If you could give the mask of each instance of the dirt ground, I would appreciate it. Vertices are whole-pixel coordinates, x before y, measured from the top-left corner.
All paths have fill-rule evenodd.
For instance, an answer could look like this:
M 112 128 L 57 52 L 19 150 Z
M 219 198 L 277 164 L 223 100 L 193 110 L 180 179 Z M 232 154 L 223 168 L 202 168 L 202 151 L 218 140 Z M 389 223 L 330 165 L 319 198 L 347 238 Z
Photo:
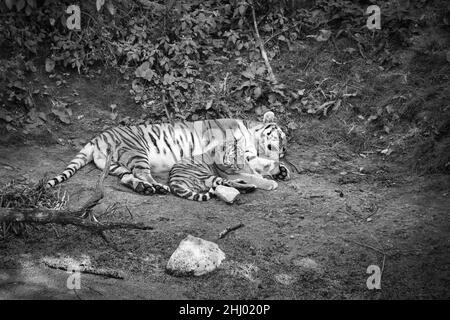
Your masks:
M 214 199 L 206 203 L 198 203 L 171 196 L 144 196 L 132 193 L 120 185 L 117 178 L 111 176 L 106 179 L 106 196 L 95 209 L 100 220 L 144 222 L 155 227 L 150 231 L 116 231 L 107 233 L 118 250 L 105 243 L 101 238 L 73 227 L 41 226 L 19 237 L 11 237 L 0 242 L 0 299 L 219 299 L 357 299 L 450 298 L 450 276 L 450 181 L 446 175 L 419 176 L 387 162 L 379 155 L 360 156 L 345 149 L 333 150 L 321 146 L 301 145 L 299 136 L 290 145 L 289 160 L 298 170 L 290 181 L 280 183 L 276 191 L 258 191 L 244 196 L 240 204 L 229 205 Z M 0 148 L 1 155 L 0 180 L 4 184 L 12 179 L 36 181 L 46 174 L 57 174 L 78 150 L 66 141 L 70 137 L 60 132 L 55 133 L 61 144 L 47 142 L 40 145 L 35 142 Z M 189 234 L 216 242 L 226 254 L 226 260 L 217 271 L 202 277 L 175 277 L 165 273 L 165 265 L 180 241 Z M 92 275 L 81 275 L 81 290 L 69 290 L 65 284 L 69 275 L 65 271 L 51 269 L 42 263 L 43 257 L 67 256 L 76 259 L 90 259 L 93 266 L 121 271 L 127 275 L 124 280 L 109 279 Z M 75 207 L 88 197 L 101 171 L 90 164 L 60 187 L 70 195 L 68 208 Z M 365 272 L 370 264 L 382 268 L 381 290 L 368 290 L 366 282 L 369 275 Z M 231 233 L 224 239 L 216 240 L 221 230 L 241 222 L 246 226 Z M 117 202 L 121 209 L 105 217 L 101 215 L 107 207 Z M 87 130 L 72 135 L 89 136 Z
M 396 126 L 374 138 L 380 146 L 378 150 L 364 140 L 350 141 L 353 134 L 365 130 L 365 122 L 355 125 L 331 118 L 321 120 L 300 119 L 296 130 L 291 130 L 287 159 L 298 169 L 290 181 L 280 183 L 276 191 L 258 191 L 243 196 L 239 204 L 229 205 L 214 199 L 203 204 L 168 195 L 145 196 L 132 193 L 111 176 L 106 179 L 106 196 L 94 210 L 100 221 L 143 222 L 154 227 L 151 231 L 112 231 L 107 235 L 116 249 L 99 237 L 71 226 L 39 226 L 20 236 L 10 236 L 0 241 L 0 299 L 322 299 L 421 299 L 450 298 L 450 180 L 448 175 L 434 174 L 423 175 L 379 152 L 392 144 L 392 138 L 404 127 Z M 73 112 L 71 125 L 49 120 L 40 127 L 28 127 L 29 135 L 0 129 L 0 184 L 4 185 L 13 179 L 25 182 L 36 182 L 46 175 L 50 177 L 61 172 L 85 142 L 107 127 L 119 123 L 111 118 L 110 105 L 116 103 L 119 116 L 128 116 L 133 123 L 143 112 L 128 95 L 130 85 L 118 76 L 96 73 L 91 78 L 70 73 L 50 80 L 46 72 L 29 81 L 43 92 L 43 101 L 36 101 L 40 111 L 50 115 L 49 97 L 65 101 Z M 435 92 L 442 93 L 449 75 L 441 66 L 448 66 L 445 61 L 432 68 L 433 58 L 410 65 L 403 78 L 389 71 L 381 72 L 374 64 L 350 62 L 345 65 L 352 77 L 361 78 L 360 101 L 352 102 L 357 112 L 368 118 L 371 105 L 381 104 L 404 92 L 416 92 L 437 77 Z M 178 245 L 188 234 L 216 242 L 227 256 L 218 270 L 202 277 L 176 277 L 165 273 L 166 262 Z M 288 56 L 278 60 L 288 69 L 285 76 L 275 61 L 274 68 L 283 82 L 303 86 L 295 79 L 319 80 L 345 73 L 336 67 L 327 51 L 318 45 L 314 50 L 303 47 L 292 53 L 292 66 Z M 67 289 L 68 272 L 47 268 L 41 259 L 61 256 L 90 261 L 95 268 L 110 268 L 127 274 L 123 281 L 85 274 L 81 278 L 81 290 Z M 68 208 L 75 208 L 90 196 L 101 172 L 90 163 L 59 187 L 69 195 Z M 380 290 L 369 290 L 366 283 L 369 265 L 377 265 L 382 271 Z M 438 100 L 424 95 L 420 105 L 426 103 L 431 111 L 448 102 L 448 97 Z M 221 231 L 240 222 L 246 225 L 222 239 L 216 239 Z M 106 216 L 101 214 L 115 202 L 120 209 Z M 327 129 L 311 132 L 314 123 Z M 352 149 L 349 142 L 361 145 Z

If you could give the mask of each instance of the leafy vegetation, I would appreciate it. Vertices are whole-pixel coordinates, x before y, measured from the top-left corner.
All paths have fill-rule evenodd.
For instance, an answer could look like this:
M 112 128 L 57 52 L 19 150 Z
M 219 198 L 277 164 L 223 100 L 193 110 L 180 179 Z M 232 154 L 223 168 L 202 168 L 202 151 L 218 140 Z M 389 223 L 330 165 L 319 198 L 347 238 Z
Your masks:
M 419 112 L 412 107 L 418 92 L 410 83 L 392 93 L 390 101 L 373 103 L 373 98 L 387 89 L 385 79 L 370 80 L 378 71 L 393 72 L 403 62 L 399 53 L 405 48 L 416 45 L 415 40 L 423 29 L 438 25 L 449 25 L 445 13 L 450 11 L 447 3 L 439 2 L 427 11 L 428 1 L 376 1 L 382 12 L 382 29 L 373 31 L 367 28 L 365 10 L 372 1 L 322 0 L 310 1 L 216 0 L 198 1 L 102 0 L 81 2 L 81 30 L 70 30 L 66 24 L 70 15 L 65 11 L 72 1 L 2 0 L 0 4 L 2 19 L 0 23 L 0 98 L 2 102 L 0 120 L 9 131 L 20 130 L 26 132 L 51 120 L 68 125 L 72 120 L 72 111 L 66 103 L 51 96 L 48 90 L 28 80 L 43 71 L 61 87 L 65 81 L 61 74 L 72 70 L 85 76 L 100 65 L 120 74 L 129 84 L 129 92 L 142 114 L 141 121 L 184 119 L 193 120 L 210 117 L 246 117 L 252 114 L 260 115 L 266 110 L 275 110 L 289 120 L 285 124 L 291 131 L 298 128 L 297 118 L 306 116 L 322 119 L 341 112 L 348 115 L 354 129 L 363 126 L 389 134 L 402 121 L 412 121 Z M 252 7 L 255 11 L 255 20 L 269 59 L 273 62 L 280 81 L 272 82 L 255 36 Z M 447 123 L 441 118 L 419 124 L 421 134 L 440 136 Z M 431 59 L 448 45 L 431 39 L 420 51 Z M 296 53 L 298 62 L 298 73 L 285 75 L 285 66 L 276 61 Z M 40 100 L 53 106 L 44 113 L 36 107 Z M 117 105 L 111 108 L 111 119 L 120 123 L 124 118 L 117 117 Z M 427 81 L 424 75 L 411 76 L 413 81 Z M 445 69 L 436 81 L 447 81 Z M 317 60 L 329 53 L 327 62 Z M 369 83 L 365 88 L 361 83 L 365 81 Z

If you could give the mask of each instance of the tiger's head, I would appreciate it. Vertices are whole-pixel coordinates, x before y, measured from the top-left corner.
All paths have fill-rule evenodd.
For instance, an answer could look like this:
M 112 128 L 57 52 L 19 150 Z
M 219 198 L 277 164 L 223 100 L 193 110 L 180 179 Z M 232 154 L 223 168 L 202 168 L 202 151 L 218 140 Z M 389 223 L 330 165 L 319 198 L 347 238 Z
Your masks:
M 251 129 L 253 132 L 257 148 L 258 155 L 262 157 L 271 159 L 277 161 L 285 156 L 287 149 L 287 140 L 286 135 L 281 128 L 275 121 L 275 117 L 273 112 L 270 111 L 265 113 L 263 118 L 263 122 L 256 123 Z

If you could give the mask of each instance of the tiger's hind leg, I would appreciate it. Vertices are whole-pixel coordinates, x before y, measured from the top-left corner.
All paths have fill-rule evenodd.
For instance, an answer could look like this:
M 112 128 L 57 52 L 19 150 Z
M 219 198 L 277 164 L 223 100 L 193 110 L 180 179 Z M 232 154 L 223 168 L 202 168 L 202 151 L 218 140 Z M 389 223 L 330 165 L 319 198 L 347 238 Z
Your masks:
M 247 184 L 256 186 L 257 189 L 268 190 L 273 190 L 277 189 L 278 185 L 277 181 L 267 179 L 258 174 L 238 173 L 239 174 L 228 175 L 227 178 L 230 179 L 234 179 L 239 181 L 243 181 Z
M 257 189 L 256 185 L 247 183 L 247 182 L 241 179 L 237 179 L 233 180 L 224 179 L 222 185 L 230 187 L 232 187 L 239 190 L 240 193 L 249 193 L 254 191 Z
M 249 193 L 255 191 L 257 187 L 254 184 L 250 184 L 245 181 L 241 179 L 237 179 L 231 180 L 214 175 L 211 175 L 210 177 L 204 180 L 204 183 L 206 187 L 211 188 L 211 190 L 215 190 L 215 188 L 219 185 L 230 187 L 237 189 L 238 189 L 240 193 Z
M 138 193 L 148 195 L 153 194 L 157 192 L 155 188 L 149 183 L 143 179 L 136 177 L 134 173 L 129 169 L 125 166 L 116 162 L 111 164 L 110 169 L 110 174 L 120 177 L 121 183 Z

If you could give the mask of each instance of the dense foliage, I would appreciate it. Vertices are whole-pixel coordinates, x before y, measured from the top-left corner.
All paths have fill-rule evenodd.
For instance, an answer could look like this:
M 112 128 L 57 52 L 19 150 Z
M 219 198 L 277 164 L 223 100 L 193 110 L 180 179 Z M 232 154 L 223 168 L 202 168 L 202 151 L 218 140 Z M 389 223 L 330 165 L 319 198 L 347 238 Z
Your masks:
M 446 12 L 450 12 L 448 5 L 436 14 L 418 15 L 429 1 L 376 1 L 382 11 L 382 30 L 369 30 L 366 26 L 366 9 L 374 1 L 314 0 L 173 0 L 161 1 L 139 0 L 97 0 L 78 2 L 81 9 L 81 30 L 70 30 L 66 23 L 70 15 L 66 10 L 73 0 L 0 0 L 0 122 L 8 130 L 20 130 L 25 133 L 51 119 L 63 124 L 71 123 L 72 112 L 66 103 L 53 97 L 47 87 L 29 82 L 35 73 L 46 73 L 59 86 L 66 82 L 61 73 L 74 72 L 87 75 L 101 66 L 120 74 L 129 85 L 129 92 L 142 114 L 141 121 L 178 118 L 192 120 L 215 117 L 245 117 L 250 113 L 260 115 L 267 109 L 275 110 L 290 119 L 303 115 L 325 117 L 344 109 L 352 111 L 355 120 L 389 133 L 397 121 L 414 117 L 421 110 L 405 100 L 415 88 L 400 89 L 388 103 L 370 101 L 376 90 L 387 90 L 382 86 L 361 88 L 359 71 L 352 74 L 355 61 L 362 60 L 367 80 L 375 70 L 388 70 L 399 65 L 399 55 L 393 53 L 400 48 L 410 46 L 419 29 L 424 29 L 432 25 L 447 24 Z M 255 36 L 254 21 L 272 63 L 284 53 L 297 52 L 302 67 L 295 77 L 303 77 L 300 82 L 288 75 L 277 82 L 270 77 Z M 434 136 L 441 134 L 447 124 L 439 114 L 434 121 L 422 122 L 426 134 Z M 325 48 L 332 53 L 326 73 L 320 67 L 316 54 Z M 431 40 L 423 52 L 433 54 L 443 48 Z M 361 102 L 357 107 L 349 102 L 355 96 L 369 98 L 369 103 Z M 437 72 L 431 80 L 439 84 L 445 79 L 447 72 Z M 50 110 L 44 112 L 35 106 L 41 103 L 52 106 Z M 425 84 L 429 79 L 419 74 L 417 86 Z M 116 119 L 116 104 L 111 104 L 112 119 Z M 297 129 L 297 122 L 284 123 L 290 129 Z M 316 49 L 308 53 L 306 49 L 315 45 Z M 276 71 L 282 72 L 283 66 Z

